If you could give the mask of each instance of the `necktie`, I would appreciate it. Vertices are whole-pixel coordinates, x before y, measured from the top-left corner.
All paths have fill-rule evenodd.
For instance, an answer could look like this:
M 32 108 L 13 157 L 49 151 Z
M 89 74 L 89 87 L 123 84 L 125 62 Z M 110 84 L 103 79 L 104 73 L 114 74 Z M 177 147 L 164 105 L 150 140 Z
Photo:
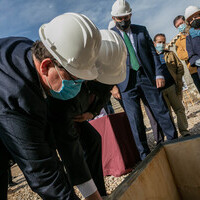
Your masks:
M 129 37 L 128 36 L 126 32 L 124 32 L 124 40 L 128 50 L 130 57 L 130 61 L 132 68 L 136 71 L 138 70 L 140 66 L 137 59 L 136 54 L 131 42 Z

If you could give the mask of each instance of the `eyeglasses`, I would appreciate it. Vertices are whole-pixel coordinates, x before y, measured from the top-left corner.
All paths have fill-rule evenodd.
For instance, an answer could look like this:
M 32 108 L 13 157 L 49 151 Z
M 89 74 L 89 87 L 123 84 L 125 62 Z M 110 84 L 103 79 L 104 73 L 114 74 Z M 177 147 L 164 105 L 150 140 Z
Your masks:
M 65 68 L 61 65 L 60 64 L 57 60 L 53 59 L 52 60 L 52 61 L 54 64 L 57 71 L 58 71 L 57 68 L 58 67 L 60 69 L 65 70 L 63 71 L 67 72 L 68 75 L 70 79 L 71 80 L 75 83 L 73 84 L 77 84 L 84 81 L 85 80 L 79 79 L 75 79 Z M 59 71 L 58 73 L 62 80 L 62 76 L 61 78 Z
M 194 20 L 200 17 L 200 13 L 197 14 L 197 15 L 190 17 L 192 18 L 187 21 L 190 23 L 194 21 Z
M 127 16 L 115 17 L 116 19 L 121 21 L 124 20 L 125 20 L 125 21 L 129 19 L 129 15 Z

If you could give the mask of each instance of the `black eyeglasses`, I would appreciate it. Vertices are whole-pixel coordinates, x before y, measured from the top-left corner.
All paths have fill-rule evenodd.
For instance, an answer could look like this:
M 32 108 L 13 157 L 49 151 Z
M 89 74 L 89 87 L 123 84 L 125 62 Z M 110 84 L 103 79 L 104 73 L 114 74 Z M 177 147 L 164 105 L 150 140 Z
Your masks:
M 58 68 L 66 71 L 70 78 L 70 80 L 71 80 L 75 83 L 73 84 L 78 84 L 79 83 L 81 79 L 77 79 L 73 78 L 71 74 L 61 65 L 60 64 L 57 60 L 53 59 L 52 60 L 52 61 L 57 68 L 58 66 Z
M 123 16 L 121 17 L 114 17 L 118 20 L 125 20 L 125 21 L 129 19 L 129 16 Z

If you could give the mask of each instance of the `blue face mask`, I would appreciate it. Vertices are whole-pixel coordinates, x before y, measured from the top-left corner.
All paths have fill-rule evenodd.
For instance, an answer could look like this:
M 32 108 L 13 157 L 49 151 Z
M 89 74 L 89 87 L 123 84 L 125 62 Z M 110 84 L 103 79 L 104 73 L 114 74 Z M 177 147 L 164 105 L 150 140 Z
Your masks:
M 200 30 L 195 30 L 194 28 L 190 28 L 189 32 L 192 38 L 198 37 L 199 36 L 200 38 Z
M 186 24 L 185 23 L 181 24 L 178 28 L 178 31 L 182 33 L 183 32 L 184 32 L 186 28 Z
M 82 84 L 83 81 L 85 81 L 80 79 L 78 80 L 62 80 L 62 87 L 60 91 L 58 91 L 58 92 L 51 89 L 50 92 L 53 97 L 59 99 L 64 100 L 68 100 L 74 98 L 80 91 Z
M 164 51 L 165 45 L 162 43 L 157 43 L 155 49 L 156 47 L 156 49 L 158 53 L 162 53 Z
M 51 95 L 55 98 L 62 100 L 68 100 L 74 98 L 80 91 L 82 84 L 85 81 L 81 79 L 75 80 L 62 80 L 62 78 L 59 73 L 57 69 L 57 67 L 55 67 L 62 81 L 62 89 L 61 87 L 60 91 L 55 91 L 51 89 L 50 90 Z

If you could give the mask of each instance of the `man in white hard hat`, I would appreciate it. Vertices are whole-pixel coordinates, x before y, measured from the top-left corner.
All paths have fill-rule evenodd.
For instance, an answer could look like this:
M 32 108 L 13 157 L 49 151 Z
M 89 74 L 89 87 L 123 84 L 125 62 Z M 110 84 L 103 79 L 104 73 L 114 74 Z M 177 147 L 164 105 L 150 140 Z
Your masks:
M 0 50 L 1 54 L 0 67 L 0 89 L 1 93 L 0 98 L 0 131 L 0 178 L 0 182 L 3 186 L 0 190 L 1 199 L 7 199 L 6 195 L 7 173 L 6 175 L 7 155 L 7 150 L 11 154 L 22 171 L 26 179 L 32 190 L 39 194 L 42 199 L 70 200 L 79 199 L 75 194 L 62 165 L 59 160 L 56 151 L 55 145 L 52 143 L 53 139 L 52 129 L 55 124 L 47 119 L 48 112 L 48 108 L 46 100 L 47 95 L 64 101 L 75 97 L 79 92 L 84 79 L 95 79 L 98 75 L 97 70 L 94 66 L 100 47 L 101 41 L 101 37 L 99 31 L 93 23 L 86 17 L 82 15 L 73 13 L 66 13 L 55 18 L 48 23 L 41 26 L 39 31 L 41 41 L 34 42 L 26 38 L 18 37 L 10 37 L 0 39 Z M 79 185 L 78 187 L 83 194 L 88 199 L 101 199 L 92 178 L 85 183 Z M 86 169 L 85 173 L 89 175 L 89 170 L 83 156 L 81 145 L 75 137 L 74 146 L 67 147 L 71 154 L 83 164 L 80 166 Z
M 81 90 L 77 96 L 67 101 L 63 101 L 49 96 L 48 100 L 50 120 L 54 123 L 55 135 L 58 150 L 69 175 L 71 181 L 73 185 L 78 185 L 86 181 L 90 178 L 83 168 L 83 165 L 80 169 L 80 161 L 72 155 L 69 155 L 70 151 L 66 147 L 73 147 L 73 143 L 72 138 L 76 138 L 78 134 L 80 137 L 80 142 L 83 148 L 85 157 L 92 177 L 96 185 L 101 196 L 106 196 L 106 192 L 102 168 L 101 141 L 101 137 L 99 134 L 86 120 L 92 119 L 99 114 L 101 110 L 106 104 L 110 98 L 111 95 L 110 90 L 112 89 L 113 85 L 119 83 L 125 79 L 126 73 L 125 69 L 126 67 L 126 56 L 127 56 L 125 44 L 119 35 L 113 31 L 105 30 L 100 30 L 102 41 L 98 57 L 95 63 L 98 71 L 98 76 L 96 80 L 86 81 L 82 84 Z M 63 121 L 67 122 L 69 123 L 63 123 Z
M 200 8 L 196 6 L 188 6 L 185 11 L 185 16 L 186 20 L 191 28 L 190 27 L 189 34 L 186 38 L 186 47 L 188 54 L 189 59 L 188 60 L 192 67 L 197 67 L 197 69 L 199 77 L 200 77 Z
M 139 25 L 131 24 L 131 18 L 132 10 L 128 2 L 124 0 L 118 0 L 113 4 L 111 14 L 113 19 L 116 25 L 112 30 L 116 31 L 124 40 L 128 51 L 126 73 L 126 80 L 114 87 L 112 92 L 114 97 L 121 98 L 130 123 L 131 129 L 138 149 L 142 160 L 151 152 L 148 146 L 146 136 L 142 113 L 140 103 L 141 98 L 145 104 L 150 107 L 160 126 L 167 137 L 168 140 L 171 140 L 177 137 L 177 133 L 173 124 L 170 118 L 169 112 L 162 98 L 162 95 L 159 89 L 165 86 L 165 82 L 164 77 L 162 73 L 161 65 L 158 54 L 157 54 L 152 41 L 145 27 Z

